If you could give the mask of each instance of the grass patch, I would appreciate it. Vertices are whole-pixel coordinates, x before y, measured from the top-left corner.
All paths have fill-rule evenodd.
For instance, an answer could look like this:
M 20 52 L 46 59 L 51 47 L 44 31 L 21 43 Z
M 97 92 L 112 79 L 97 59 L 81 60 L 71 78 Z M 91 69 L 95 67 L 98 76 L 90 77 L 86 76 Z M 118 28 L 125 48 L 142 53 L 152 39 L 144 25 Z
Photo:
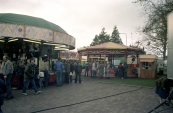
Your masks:
M 96 79 L 89 77 L 81 76 L 82 80 L 91 81 L 101 82 L 106 83 L 112 83 L 119 84 L 132 85 L 136 86 L 151 87 L 155 87 L 155 83 L 156 79 L 150 79 L 136 78 L 128 78 L 124 79 L 116 78 L 112 78 L 108 79 L 104 78 L 103 79 L 95 78 Z

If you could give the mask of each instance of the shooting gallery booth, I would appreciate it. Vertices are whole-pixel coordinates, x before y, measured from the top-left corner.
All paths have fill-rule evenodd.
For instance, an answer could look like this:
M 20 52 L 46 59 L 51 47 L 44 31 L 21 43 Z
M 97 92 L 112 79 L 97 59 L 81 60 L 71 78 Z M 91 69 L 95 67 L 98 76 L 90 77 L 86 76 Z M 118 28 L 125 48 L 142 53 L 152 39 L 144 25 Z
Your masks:
M 139 71 L 139 77 L 142 78 L 155 78 L 157 73 L 157 61 L 158 57 L 155 55 L 139 55 L 139 61 L 140 61 L 139 65 L 139 69 L 140 73 Z

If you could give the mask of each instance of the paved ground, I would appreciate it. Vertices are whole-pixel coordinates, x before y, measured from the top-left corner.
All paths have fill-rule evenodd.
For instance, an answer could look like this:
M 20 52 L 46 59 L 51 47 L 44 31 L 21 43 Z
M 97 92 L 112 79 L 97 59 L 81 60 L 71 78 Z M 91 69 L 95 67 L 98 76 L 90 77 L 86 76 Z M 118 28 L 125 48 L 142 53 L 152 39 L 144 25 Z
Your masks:
M 38 95 L 34 95 L 33 90 L 27 90 L 28 95 L 24 96 L 21 94 L 22 90 L 13 90 L 14 98 L 14 99 L 9 100 L 5 100 L 4 104 L 2 107 L 3 112 L 6 113 L 29 113 L 33 112 L 44 113 L 146 113 L 159 104 L 157 96 L 154 92 L 155 89 L 142 87 L 143 88 L 133 86 L 121 85 L 101 83 L 88 81 L 82 81 L 82 83 L 81 84 L 77 83 L 78 84 L 72 83 L 63 85 L 62 87 L 58 87 L 57 88 L 55 84 L 50 85 L 48 88 L 42 89 L 42 93 Z M 173 108 L 160 113 L 173 113 Z M 168 107 L 165 105 L 161 107 L 156 111 L 158 111 Z

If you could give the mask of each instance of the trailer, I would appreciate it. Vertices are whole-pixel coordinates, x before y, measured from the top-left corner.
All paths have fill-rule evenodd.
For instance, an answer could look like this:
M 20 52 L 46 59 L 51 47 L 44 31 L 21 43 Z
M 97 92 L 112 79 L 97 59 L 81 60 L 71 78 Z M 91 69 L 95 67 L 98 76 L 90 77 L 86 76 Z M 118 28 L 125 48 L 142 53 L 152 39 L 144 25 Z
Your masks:
M 157 61 L 157 73 L 159 74 L 163 74 L 164 68 L 164 62 L 163 58 L 158 58 Z

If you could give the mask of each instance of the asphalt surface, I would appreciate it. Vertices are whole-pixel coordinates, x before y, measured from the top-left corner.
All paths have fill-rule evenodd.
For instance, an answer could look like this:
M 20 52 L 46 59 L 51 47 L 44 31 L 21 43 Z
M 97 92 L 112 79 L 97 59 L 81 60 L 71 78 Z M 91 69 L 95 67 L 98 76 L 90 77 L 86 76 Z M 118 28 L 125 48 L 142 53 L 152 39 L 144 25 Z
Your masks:
M 34 94 L 34 90 L 32 89 L 27 90 L 27 96 L 22 95 L 22 90 L 14 90 L 13 88 L 13 92 L 14 98 L 10 100 L 5 100 L 4 104 L 2 107 L 3 112 L 6 113 L 62 113 L 146 113 L 158 105 L 159 105 L 158 96 L 154 93 L 155 89 L 153 88 L 142 87 L 132 86 L 113 84 L 103 83 L 88 81 L 84 81 L 83 80 L 81 84 L 72 82 L 73 83 L 65 84 L 60 87 L 56 87 L 56 84 L 52 84 L 48 87 L 41 90 L 43 92 L 42 93 L 38 95 Z M 165 110 L 163 110 L 169 107 L 165 105 L 160 107 L 155 111 L 163 113 L 173 113 L 173 108 Z

